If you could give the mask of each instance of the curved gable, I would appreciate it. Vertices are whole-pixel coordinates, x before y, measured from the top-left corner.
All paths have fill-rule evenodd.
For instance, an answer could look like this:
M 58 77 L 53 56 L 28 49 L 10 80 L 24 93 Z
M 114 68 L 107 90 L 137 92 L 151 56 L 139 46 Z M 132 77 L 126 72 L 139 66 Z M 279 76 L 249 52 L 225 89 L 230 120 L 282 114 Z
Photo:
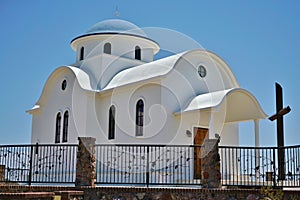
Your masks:
M 200 94 L 218 91 L 234 88 L 239 88 L 239 85 L 233 73 L 228 65 L 220 57 L 213 53 L 209 51 L 200 49 L 196 49 L 183 53 L 174 65 L 173 70 L 185 77 L 185 79 L 189 81 L 192 87 L 193 86 L 196 93 Z M 200 65 L 204 66 L 207 73 L 205 77 L 201 78 L 198 73 L 198 68 Z
M 44 105 L 45 105 L 53 87 L 58 83 L 56 82 L 64 76 L 70 76 L 70 78 L 77 82 L 81 88 L 85 90 L 92 91 L 92 90 L 89 77 L 85 72 L 78 68 L 70 66 L 62 66 L 53 71 L 52 73 L 47 80 L 45 84 L 41 95 L 39 99 L 33 108 L 27 111 L 30 114 L 38 110 Z

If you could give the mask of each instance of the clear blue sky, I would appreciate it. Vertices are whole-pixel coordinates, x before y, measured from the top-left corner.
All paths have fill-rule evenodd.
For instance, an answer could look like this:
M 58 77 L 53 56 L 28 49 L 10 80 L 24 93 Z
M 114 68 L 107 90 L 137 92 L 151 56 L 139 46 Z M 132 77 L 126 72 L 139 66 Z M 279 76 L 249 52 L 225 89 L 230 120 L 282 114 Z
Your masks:
M 122 0 L 102 1 L 98 0 L 88 1 L 79 0 L 47 1 L 28 0 L 24 1 L 8 0 L 1 0 L 0 5 L 0 45 L 1 74 L 0 85 L 1 92 L 0 139 L 0 144 L 8 144 L 29 143 L 31 132 L 31 116 L 24 112 L 33 106 L 40 96 L 44 83 L 52 71 L 59 66 L 74 63 L 75 59 L 75 54 L 69 46 L 71 40 L 91 27 L 94 23 L 107 19 L 114 18 L 114 12 L 117 5 L 120 13 L 120 18 L 134 23 L 141 27 L 162 27 L 176 30 L 193 38 L 205 48 L 214 52 L 223 58 L 230 66 L 237 78 L 241 86 L 254 94 L 268 115 L 272 115 L 275 111 L 275 92 L 274 85 L 277 80 L 284 88 L 284 106 L 290 105 L 292 111 L 285 118 L 285 145 L 300 144 L 300 81 L 300 1 L 263 1 L 259 0 L 245 1 L 238 0 L 234 1 L 204 1 L 200 0 L 190 1 L 158 1 Z M 264 119 L 261 123 L 261 144 L 269 146 L 276 145 L 276 127 L 274 123 Z M 241 134 L 241 144 L 254 145 L 253 124 L 249 123 L 242 123 Z

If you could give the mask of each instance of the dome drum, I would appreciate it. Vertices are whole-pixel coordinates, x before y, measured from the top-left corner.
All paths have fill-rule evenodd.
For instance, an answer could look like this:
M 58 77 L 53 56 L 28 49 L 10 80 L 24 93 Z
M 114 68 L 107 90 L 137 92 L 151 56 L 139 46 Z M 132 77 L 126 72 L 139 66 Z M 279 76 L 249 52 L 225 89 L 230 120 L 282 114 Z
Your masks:
M 124 20 L 113 19 L 102 21 L 97 23 L 89 29 L 86 33 L 75 38 L 71 42 L 71 48 L 77 52 L 77 61 L 82 60 L 87 57 L 91 57 L 95 54 L 103 52 L 104 46 L 107 42 L 111 44 L 111 54 L 117 56 L 131 58 L 135 59 L 134 53 L 137 46 L 141 49 L 141 56 L 140 60 L 147 62 L 153 61 L 153 57 L 160 49 L 158 44 L 154 41 L 148 38 L 145 32 L 141 29 L 135 25 L 131 23 Z M 84 47 L 84 53 L 82 51 Z M 85 56 L 81 56 L 84 54 Z

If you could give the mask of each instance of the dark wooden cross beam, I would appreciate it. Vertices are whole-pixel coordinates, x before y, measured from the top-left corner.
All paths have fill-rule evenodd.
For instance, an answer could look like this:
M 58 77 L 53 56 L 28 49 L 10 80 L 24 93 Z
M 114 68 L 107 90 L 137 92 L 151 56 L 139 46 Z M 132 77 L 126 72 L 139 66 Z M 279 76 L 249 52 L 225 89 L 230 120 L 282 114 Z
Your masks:
M 281 117 L 286 114 L 290 112 L 291 110 L 292 109 L 288 106 L 282 109 L 277 113 L 269 117 L 269 120 L 273 121 L 277 119 L 278 119 L 279 116 L 281 116 Z
M 276 114 L 273 115 L 268 118 L 272 121 L 277 120 L 277 145 L 279 149 L 278 150 L 278 179 L 281 180 L 285 180 L 285 165 L 284 167 L 285 160 L 284 149 L 281 147 L 284 147 L 284 129 L 283 116 L 291 111 L 291 109 L 288 105 L 286 108 L 283 108 L 283 99 L 282 88 L 279 83 L 275 83 L 276 89 Z

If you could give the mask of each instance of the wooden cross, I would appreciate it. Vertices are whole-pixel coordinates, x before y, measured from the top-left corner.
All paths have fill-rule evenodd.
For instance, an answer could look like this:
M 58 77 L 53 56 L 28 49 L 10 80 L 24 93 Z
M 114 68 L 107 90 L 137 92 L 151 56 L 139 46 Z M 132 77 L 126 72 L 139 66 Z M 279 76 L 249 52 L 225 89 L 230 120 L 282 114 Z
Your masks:
M 284 147 L 284 129 L 283 116 L 291 111 L 291 108 L 288 106 L 284 108 L 283 107 L 283 99 L 282 88 L 279 83 L 275 83 L 276 91 L 276 114 L 273 115 L 268 118 L 272 121 L 277 120 L 277 136 L 278 156 L 278 179 L 281 180 L 285 180 L 285 168 L 284 164 L 285 160 L 284 149 L 281 147 Z

